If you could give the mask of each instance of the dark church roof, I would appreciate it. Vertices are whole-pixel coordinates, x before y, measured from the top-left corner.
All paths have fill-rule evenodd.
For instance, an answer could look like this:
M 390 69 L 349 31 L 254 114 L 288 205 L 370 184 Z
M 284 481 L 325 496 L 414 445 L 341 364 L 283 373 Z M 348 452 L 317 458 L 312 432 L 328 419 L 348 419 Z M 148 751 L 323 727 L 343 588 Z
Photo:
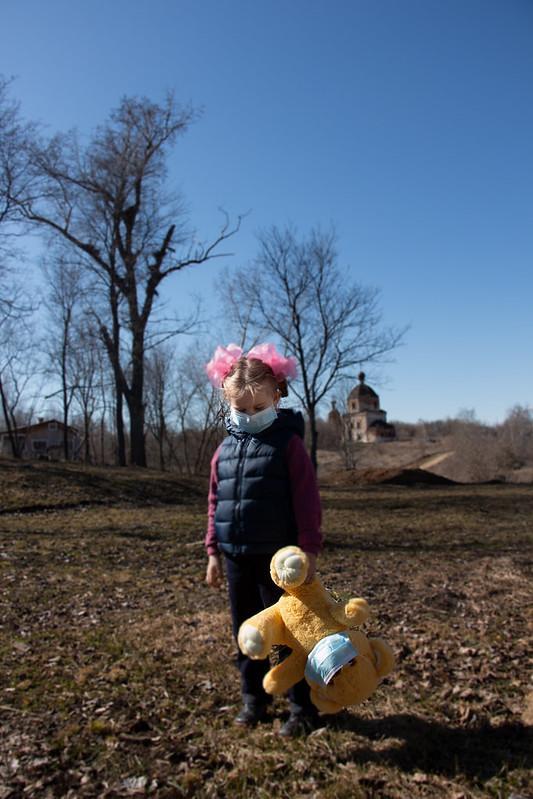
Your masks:
M 381 419 L 377 419 L 377 420 L 372 421 L 369 427 L 373 427 L 385 429 L 391 429 L 391 430 L 395 429 L 393 425 Z
M 367 397 L 373 397 L 378 398 L 378 396 L 374 390 L 364 382 L 365 378 L 365 372 L 360 372 L 358 376 L 359 384 L 351 391 L 349 395 L 348 400 L 357 399 L 364 396 Z

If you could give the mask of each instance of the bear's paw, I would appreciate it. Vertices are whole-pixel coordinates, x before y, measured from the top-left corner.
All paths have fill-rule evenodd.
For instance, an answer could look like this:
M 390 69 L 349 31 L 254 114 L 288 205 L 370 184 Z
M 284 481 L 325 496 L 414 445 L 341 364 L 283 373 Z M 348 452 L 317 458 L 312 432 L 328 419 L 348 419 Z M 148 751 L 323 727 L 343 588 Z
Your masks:
M 370 609 L 368 604 L 364 598 L 352 598 L 345 604 L 345 611 L 346 617 L 354 620 L 357 624 L 361 624 L 369 618 Z
M 287 548 L 286 550 L 282 550 L 274 557 L 274 564 L 280 586 L 297 586 L 304 582 L 307 575 L 308 563 L 307 557 L 303 551 L 299 552 Z
M 249 624 L 243 624 L 240 629 L 238 639 L 239 647 L 244 654 L 251 658 L 262 658 L 267 654 L 264 652 L 265 642 L 261 633 L 258 629 Z
M 380 679 L 382 679 L 392 672 L 395 665 L 395 659 L 394 654 L 391 648 L 383 639 L 371 638 L 369 640 L 375 660 L 377 673 Z

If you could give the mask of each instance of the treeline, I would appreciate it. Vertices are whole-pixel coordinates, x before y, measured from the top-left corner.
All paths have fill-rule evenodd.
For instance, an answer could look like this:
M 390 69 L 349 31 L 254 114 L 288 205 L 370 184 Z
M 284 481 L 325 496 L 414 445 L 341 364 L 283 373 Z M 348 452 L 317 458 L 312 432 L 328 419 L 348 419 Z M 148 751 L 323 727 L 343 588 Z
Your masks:
M 491 425 L 478 421 L 473 410 L 460 412 L 456 418 L 434 421 L 421 421 L 415 424 L 395 422 L 399 438 L 405 440 L 446 441 L 448 448 L 455 454 L 452 462 L 454 479 L 467 482 L 481 482 L 493 480 L 513 480 L 521 470 L 531 470 L 528 480 L 533 482 L 533 410 L 529 407 L 518 404 L 509 410 L 503 422 Z
M 330 396 L 339 382 L 398 347 L 405 331 L 384 326 L 379 308 L 379 292 L 355 282 L 350 271 L 340 266 L 335 231 L 318 227 L 301 236 L 294 228 L 271 226 L 258 235 L 256 255 L 251 264 L 225 274 L 220 295 L 226 341 L 216 342 L 201 334 L 201 309 L 183 297 L 187 311 L 180 316 L 168 308 L 167 286 L 185 269 L 201 269 L 208 261 L 225 256 L 228 239 L 235 250 L 242 218 L 223 213 L 219 230 L 203 239 L 190 223 L 183 198 L 173 191 L 168 172 L 169 155 L 197 118 L 195 108 L 180 105 L 171 94 L 159 103 L 146 98 L 125 97 L 88 138 L 73 131 L 48 136 L 41 125 L 23 118 L 8 81 L 0 79 L 0 398 L 2 415 L 14 456 L 18 456 L 17 428 L 41 414 L 57 415 L 64 426 L 64 456 L 70 458 L 68 426 L 75 422 L 82 434 L 81 455 L 85 460 L 178 468 L 191 473 L 202 469 L 220 433 L 218 395 L 206 388 L 203 366 L 213 345 L 234 340 L 246 350 L 261 340 L 273 340 L 285 353 L 297 357 L 300 378 L 291 387 L 308 420 L 312 461 L 316 464 L 320 404 Z M 46 253 L 41 260 L 43 295 L 30 280 L 32 266 L 22 250 L 26 236 L 40 236 Z M 185 357 L 180 342 L 186 334 L 195 344 Z M 204 327 L 213 328 L 213 320 L 204 320 Z

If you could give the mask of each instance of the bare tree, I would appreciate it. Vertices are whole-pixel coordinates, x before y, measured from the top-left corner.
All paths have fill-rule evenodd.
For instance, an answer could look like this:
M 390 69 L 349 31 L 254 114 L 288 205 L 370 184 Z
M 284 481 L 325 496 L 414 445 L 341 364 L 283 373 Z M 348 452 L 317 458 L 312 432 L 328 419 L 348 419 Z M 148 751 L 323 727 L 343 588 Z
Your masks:
M 204 367 L 210 356 L 199 350 L 198 343 L 176 360 L 173 378 L 169 387 L 169 411 L 167 429 L 167 439 L 170 460 L 179 470 L 189 475 L 204 473 L 215 448 L 223 437 L 221 422 L 221 402 L 220 393 L 210 385 L 206 378 Z
M 499 476 L 499 472 L 497 460 L 498 446 L 498 435 L 496 429 L 479 421 L 474 409 L 461 409 L 452 424 L 452 444 L 459 466 L 457 470 L 457 478 L 466 482 L 484 482 L 494 479 Z
M 20 458 L 22 453 L 22 439 L 18 431 L 22 410 L 22 405 L 36 370 L 34 339 L 26 317 L 6 319 L 2 328 L 2 339 L 0 349 L 0 402 L 13 457 Z
M 15 411 L 19 401 L 21 393 L 18 386 L 13 365 L 14 357 L 10 355 L 0 363 L 0 399 L 6 430 L 9 440 L 13 457 L 16 458 L 21 458 L 21 442 L 17 432 L 17 423 L 15 415 Z
M 522 468 L 533 460 L 533 411 L 528 407 L 516 404 L 508 413 L 498 432 L 498 462 L 503 468 L 512 469 Z
M 273 335 L 279 340 L 287 353 L 296 357 L 299 367 L 299 380 L 291 385 L 308 415 L 311 435 L 311 458 L 316 469 L 318 440 L 317 409 L 321 401 L 328 396 L 339 380 L 348 376 L 364 363 L 376 361 L 396 348 L 400 343 L 405 331 L 384 327 L 378 305 L 379 290 L 362 286 L 353 281 L 347 271 L 339 268 L 335 231 L 323 232 L 316 229 L 300 240 L 291 228 L 280 229 L 275 226 L 259 235 L 259 250 L 253 271 L 248 268 L 239 270 L 226 282 L 225 299 L 231 309 L 234 322 L 238 321 L 239 308 L 251 308 L 248 319 L 262 335 Z
M 28 340 L 26 336 L 26 323 L 34 310 L 21 283 L 15 276 L 14 262 L 19 254 L 16 245 L 16 229 L 13 224 L 16 210 L 12 197 L 24 178 L 27 164 L 24 152 L 31 128 L 21 121 L 18 104 L 9 96 L 9 81 L 0 75 L 0 403 L 13 457 L 21 457 L 21 439 L 17 432 L 17 416 L 23 394 L 31 375 L 24 369 L 25 357 L 28 353 Z
M 342 456 L 344 465 L 346 469 L 354 470 L 356 469 L 361 470 L 366 464 L 368 460 L 369 450 L 368 444 L 360 440 L 354 440 L 350 425 L 348 400 L 350 393 L 353 388 L 353 380 L 345 378 L 337 380 L 336 387 L 337 388 L 335 401 L 338 418 L 337 422 L 340 439 L 338 449 Z
M 171 95 L 163 104 L 156 104 L 145 98 L 124 98 L 106 122 L 97 129 L 87 146 L 82 146 L 76 134 L 56 135 L 51 140 L 38 143 L 29 148 L 31 182 L 25 191 L 7 192 L 7 202 L 18 210 L 19 218 L 44 229 L 67 242 L 83 257 L 87 268 L 92 270 L 107 301 L 110 314 L 104 318 L 95 310 L 101 335 L 114 370 L 117 405 L 124 396 L 129 409 L 131 461 L 139 466 L 146 466 L 145 438 L 144 369 L 147 330 L 153 322 L 161 283 L 171 275 L 189 266 L 197 265 L 224 254 L 219 251 L 220 245 L 238 230 L 240 219 L 232 228 L 227 218 L 219 232 L 209 243 L 202 243 L 187 226 L 183 205 L 165 191 L 166 159 L 178 136 L 185 132 L 195 117 L 192 109 L 178 107 Z M 128 356 L 124 361 L 121 336 L 126 329 Z M 124 317 L 121 324 L 121 303 Z
M 173 381 L 176 377 L 173 365 L 175 361 L 175 352 L 167 345 L 162 344 L 150 351 L 147 361 L 146 380 L 146 399 L 148 428 L 157 444 L 158 452 L 159 467 L 163 472 L 166 468 L 165 455 L 165 446 L 168 442 L 168 418 L 171 412 L 170 403 L 170 393 Z
M 75 323 L 73 335 L 74 345 L 73 357 L 75 361 L 76 382 L 73 386 L 73 397 L 81 415 L 83 430 L 82 443 L 84 462 L 91 463 L 91 434 L 94 416 L 98 407 L 100 385 L 106 377 L 102 373 L 102 346 L 94 329 L 91 325 L 90 318 L 85 314 Z
M 16 230 L 10 226 L 17 216 L 17 209 L 15 200 L 26 187 L 28 176 L 28 144 L 35 134 L 35 126 L 22 120 L 18 103 L 10 97 L 10 87 L 11 81 L 0 75 L 0 224 L 1 228 L 0 243 L 0 260 L 4 259 L 6 248 L 10 253 L 12 242 L 16 235 Z
M 184 366 L 183 372 L 185 379 L 196 386 L 193 398 L 193 404 L 192 408 L 194 449 L 193 474 L 204 473 L 208 468 L 210 459 L 214 451 L 224 436 L 221 409 L 221 400 L 219 391 L 213 388 L 209 382 L 205 380 L 205 374 L 203 366 L 207 361 L 207 357 L 199 357 L 199 353 L 190 354 Z
M 78 261 L 69 259 L 70 254 L 63 246 L 57 248 L 50 258 L 45 259 L 42 264 L 43 272 L 46 278 L 48 291 L 45 305 L 48 312 L 48 327 L 45 346 L 48 363 L 48 374 L 58 379 L 60 386 L 59 391 L 48 397 L 59 394 L 61 401 L 61 407 L 63 427 L 63 452 L 65 460 L 71 459 L 73 453 L 69 452 L 69 412 L 76 388 L 79 383 L 75 320 L 80 316 L 84 296 L 83 275 L 83 265 Z
M 121 463 L 117 457 L 117 438 L 112 433 L 112 425 L 108 422 L 116 417 L 113 410 L 113 391 L 115 384 L 109 360 L 101 346 L 96 346 L 92 349 L 96 362 L 96 369 L 94 376 L 97 400 L 95 413 L 98 417 L 98 447 L 94 443 L 94 449 L 99 451 L 99 461 L 103 465 L 109 462 L 107 455 L 109 448 L 109 442 L 113 441 L 112 452 L 116 463 Z
M 0 347 L 2 343 L 2 327 L 7 326 L 13 319 L 30 316 L 34 309 L 21 281 L 16 278 L 14 266 L 16 260 L 21 261 L 21 254 L 16 245 L 18 231 L 14 221 L 18 211 L 12 197 L 24 187 L 28 168 L 26 150 L 29 139 L 34 133 L 34 127 L 21 121 L 18 104 L 9 97 L 9 88 L 10 82 L 0 75 Z

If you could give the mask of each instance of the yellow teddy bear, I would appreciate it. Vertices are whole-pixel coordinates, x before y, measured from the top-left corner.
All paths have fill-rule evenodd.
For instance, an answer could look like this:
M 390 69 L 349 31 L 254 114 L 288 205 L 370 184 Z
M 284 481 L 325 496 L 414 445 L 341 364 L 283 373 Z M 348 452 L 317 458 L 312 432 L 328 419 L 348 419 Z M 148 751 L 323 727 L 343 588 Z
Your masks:
M 319 711 L 332 714 L 348 706 L 360 703 L 374 692 L 382 679 L 391 672 L 394 666 L 394 657 L 390 646 L 381 639 L 369 639 L 362 633 L 353 629 L 368 618 L 370 608 L 363 598 L 352 598 L 344 605 L 337 603 L 326 590 L 317 578 L 305 585 L 308 568 L 308 558 L 302 550 L 295 546 L 288 546 L 276 552 L 271 561 L 270 571 L 273 581 L 286 592 L 276 603 L 247 620 L 241 625 L 238 636 L 238 644 L 243 653 L 254 659 L 265 659 L 274 645 L 287 645 L 292 651 L 290 655 L 266 674 L 262 684 L 268 694 L 282 694 L 304 677 L 311 687 L 311 699 Z

